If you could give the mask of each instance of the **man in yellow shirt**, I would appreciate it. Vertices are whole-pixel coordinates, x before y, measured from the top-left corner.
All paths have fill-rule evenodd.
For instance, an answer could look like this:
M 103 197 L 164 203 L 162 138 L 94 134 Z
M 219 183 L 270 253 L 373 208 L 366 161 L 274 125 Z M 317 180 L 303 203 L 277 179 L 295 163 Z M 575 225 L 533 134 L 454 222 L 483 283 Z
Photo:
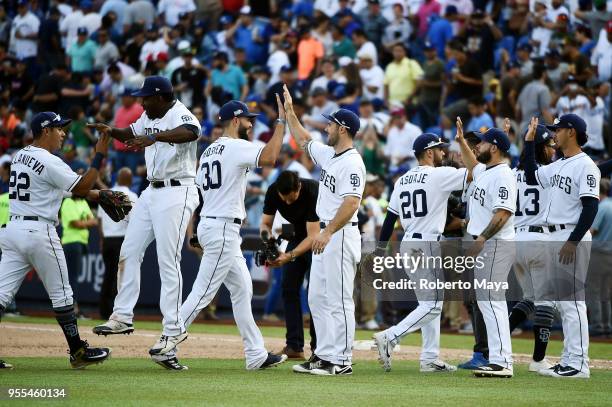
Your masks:
M 392 47 L 393 61 L 388 64 L 385 71 L 384 86 L 384 90 L 385 100 L 389 106 L 395 102 L 404 105 L 415 95 L 417 81 L 421 79 L 423 75 L 423 71 L 418 62 L 407 57 L 406 48 L 401 44 L 397 44 Z
M 4 227 L 8 222 L 9 218 L 9 194 L 8 192 L 0 195 L 0 227 Z
M 72 197 L 64 199 L 60 210 L 60 214 L 63 232 L 61 242 L 64 249 L 69 277 L 71 286 L 75 287 L 77 279 L 82 270 L 82 258 L 87 252 L 87 247 L 89 239 L 89 228 L 96 227 L 98 223 L 97 218 L 94 217 L 87 201 L 81 198 Z M 74 308 L 77 315 L 82 317 L 75 298 Z

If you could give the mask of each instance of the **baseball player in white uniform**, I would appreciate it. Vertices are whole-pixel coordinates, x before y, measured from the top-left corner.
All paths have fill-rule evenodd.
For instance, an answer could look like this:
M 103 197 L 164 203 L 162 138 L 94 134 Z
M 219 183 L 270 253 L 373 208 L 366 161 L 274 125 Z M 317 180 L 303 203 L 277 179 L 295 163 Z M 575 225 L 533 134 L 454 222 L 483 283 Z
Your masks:
M 292 367 L 295 372 L 319 375 L 352 375 L 352 347 L 355 330 L 355 310 L 353 298 L 353 291 L 356 268 L 361 256 L 361 238 L 357 223 L 357 215 L 365 185 L 366 172 L 362 158 L 353 147 L 353 139 L 358 132 L 360 123 L 357 115 L 345 109 L 340 109 L 325 117 L 330 121 L 326 129 L 328 136 L 328 146 L 312 140 L 309 133 L 300 123 L 293 109 L 292 100 L 286 85 L 284 89 L 285 108 L 290 130 L 298 145 L 309 154 L 315 164 L 321 167 L 316 213 L 321 221 L 321 232 L 313 241 L 312 250 L 313 254 L 310 275 L 310 285 L 308 297 L 312 317 L 317 330 L 317 347 L 309 361 Z
M 585 285 L 587 269 L 589 264 L 591 235 L 589 230 L 597 213 L 599 196 L 600 171 L 595 164 L 580 148 L 588 141 L 586 122 L 575 114 L 566 114 L 557 119 L 548 129 L 554 131 L 554 140 L 564 157 L 548 165 L 537 167 L 534 155 L 534 135 L 531 131 L 526 138 L 525 171 L 528 183 L 532 185 L 538 184 L 549 190 L 549 202 L 545 209 L 544 220 L 550 232 L 551 249 L 549 253 L 552 273 L 550 280 L 557 290 L 557 306 L 562 318 L 564 338 L 564 346 L 560 363 L 550 368 L 538 371 L 542 375 L 563 378 L 589 378 L 588 353 L 589 340 L 585 296 Z M 530 127 L 537 125 L 537 118 L 533 118 Z
M 439 242 L 446 223 L 447 203 L 450 194 L 454 191 L 463 190 L 471 175 L 466 168 L 457 169 L 440 165 L 445 155 L 442 148 L 448 146 L 436 134 L 426 133 L 416 138 L 413 149 L 419 165 L 408 171 L 396 181 L 390 200 L 387 213 L 379 239 L 379 245 L 375 255 L 383 255 L 398 217 L 405 232 L 400 247 L 402 255 L 416 253 L 420 256 L 431 257 L 441 257 Z M 423 345 L 420 361 L 420 372 L 447 372 L 454 371 L 458 368 L 439 359 L 440 323 L 444 290 L 429 289 L 418 285 L 414 290 L 418 300 L 418 306 L 399 323 L 373 336 L 379 353 L 379 359 L 385 371 L 391 371 L 391 359 L 394 348 L 407 334 L 421 329 Z M 414 270 L 406 270 L 409 278 L 418 284 L 423 280 L 431 282 L 444 281 L 443 269 L 421 267 Z
M 544 220 L 545 210 L 549 202 L 549 190 L 545 189 L 539 185 L 528 185 L 522 162 L 513 170 L 517 184 L 517 205 L 514 221 L 516 233 L 516 261 L 514 265 L 514 271 L 523 291 L 523 299 L 514 306 L 509 317 L 510 333 L 533 313 L 534 350 L 528 371 L 535 372 L 553 366 L 545 358 L 546 349 L 555 315 L 551 293 L 546 293 L 549 265 L 549 257 L 546 253 L 548 249 L 550 234 Z M 530 131 L 536 131 L 537 157 L 538 165 L 546 165 L 551 162 L 555 152 L 552 136 L 543 125 L 539 125 Z
M 94 327 L 93 332 L 100 335 L 132 333 L 134 329 L 133 324 L 134 310 L 140 291 L 140 269 L 145 251 L 151 242 L 155 240 L 161 282 L 160 307 L 163 317 L 163 330 L 160 338 L 149 351 L 150 356 L 163 354 L 171 350 L 188 336 L 180 312 L 182 301 L 182 278 L 180 266 L 181 252 L 188 223 L 199 200 L 195 184 L 197 139 L 200 133 L 200 125 L 196 117 L 179 101 L 174 98 L 171 83 L 163 76 L 146 77 L 142 88 L 133 95 L 142 97 L 144 111 L 139 119 L 128 128 L 122 129 L 112 128 L 104 124 L 90 125 L 100 132 L 135 147 L 144 148 L 149 185 L 138 199 L 132 212 L 120 255 L 118 279 L 118 293 L 115 299 L 113 313 L 107 323 Z
M 234 317 L 244 343 L 247 369 L 252 370 L 276 366 L 287 359 L 286 355 L 275 355 L 266 351 L 263 338 L 254 320 L 251 307 L 252 291 L 252 280 L 241 250 L 240 226 L 246 215 L 244 203 L 248 173 L 252 168 L 274 165 L 279 154 L 286 125 L 283 107 L 277 94 L 279 114 L 272 139 L 265 145 L 255 144 L 247 140 L 247 133 L 252 130 L 252 119 L 258 115 L 249 112 L 246 104 L 234 100 L 223 105 L 219 112 L 219 119 L 224 129 L 224 135 L 211 144 L 201 155 L 196 181 L 204 199 L 197 231 L 198 240 L 203 250 L 203 255 L 198 273 L 191 292 L 181 307 L 181 316 L 188 328 L 201 310 L 212 301 L 221 285 L 225 284 L 230 293 Z M 173 363 L 178 364 L 174 351 L 166 355 L 174 358 Z
M 74 195 L 96 200 L 99 191 L 91 190 L 97 178 L 104 157 L 107 153 L 110 139 L 103 135 L 96 144 L 96 155 L 89 170 L 81 176 L 72 171 L 68 165 L 52 153 L 60 148 L 66 135 L 63 129 L 71 122 L 52 112 L 40 112 L 32 118 L 31 127 L 34 138 L 33 144 L 18 151 L 12 159 L 9 187 L 9 223 L 0 230 L 0 246 L 3 254 L 0 263 L 0 313 L 11 302 L 28 272 L 34 267 L 50 298 L 55 315 L 69 345 L 70 361 L 73 368 L 81 368 L 106 360 L 112 351 L 108 348 L 93 348 L 80 338 L 73 303 L 73 293 L 69 282 L 66 262 L 63 249 L 55 227 L 58 223 L 58 212 L 64 196 Z
M 465 255 L 474 257 L 480 256 L 484 267 L 474 267 L 474 282 L 477 304 L 483 315 L 487 331 L 489 354 L 489 363 L 472 370 L 477 377 L 513 377 L 513 372 L 511 343 L 505 292 L 507 278 L 515 258 L 514 238 L 515 234 L 513 221 L 516 204 L 517 187 L 515 177 L 508 165 L 510 141 L 506 133 L 500 129 L 492 128 L 480 135 L 482 141 L 477 145 L 478 157 L 475 157 L 464 138 L 460 118 L 458 120 L 457 140 L 460 144 L 463 161 L 473 173 L 473 187 L 468 203 L 469 219 L 467 231 L 475 240 Z

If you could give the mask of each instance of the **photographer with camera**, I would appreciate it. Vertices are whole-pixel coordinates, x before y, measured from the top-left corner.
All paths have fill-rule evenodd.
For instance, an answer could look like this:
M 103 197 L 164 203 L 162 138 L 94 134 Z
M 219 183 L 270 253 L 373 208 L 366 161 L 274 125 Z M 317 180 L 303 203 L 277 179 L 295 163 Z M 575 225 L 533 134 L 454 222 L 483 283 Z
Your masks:
M 257 255 L 258 261 L 266 264 L 271 267 L 283 267 L 282 288 L 282 294 L 287 332 L 286 337 L 286 347 L 280 352 L 294 359 L 304 359 L 304 341 L 303 318 L 300 297 L 300 289 L 303 283 L 305 275 L 309 272 L 311 264 L 311 249 L 312 239 L 320 233 L 319 219 L 315 211 L 318 193 L 318 182 L 300 178 L 296 172 L 290 171 L 283 171 L 272 185 L 268 189 L 265 197 L 263 214 L 260 229 L 260 233 L 264 242 L 264 249 Z M 275 215 L 277 211 L 291 224 L 284 228 L 280 237 L 289 241 L 285 252 L 279 252 L 275 241 L 272 237 L 272 227 Z M 311 319 L 310 325 L 311 347 L 313 353 L 316 346 L 316 339 L 314 327 Z

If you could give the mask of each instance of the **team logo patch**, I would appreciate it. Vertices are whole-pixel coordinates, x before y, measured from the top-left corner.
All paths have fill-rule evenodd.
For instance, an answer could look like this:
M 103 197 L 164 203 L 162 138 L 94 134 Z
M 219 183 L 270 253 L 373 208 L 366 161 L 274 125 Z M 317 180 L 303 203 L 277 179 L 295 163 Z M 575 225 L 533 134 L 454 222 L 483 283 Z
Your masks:
M 350 181 L 352 186 L 355 187 L 359 187 L 360 185 L 360 176 L 359 178 L 358 174 L 351 174 L 350 177 Z
M 503 200 L 504 200 L 508 199 L 509 195 L 509 194 L 508 190 L 504 187 L 500 187 L 499 190 L 499 198 Z
M 182 121 L 184 122 L 188 122 L 192 121 L 192 117 L 188 115 L 185 115 L 181 116 Z
M 589 174 L 588 176 L 587 174 L 587 185 L 591 188 L 595 188 L 596 184 L 596 179 L 593 175 Z

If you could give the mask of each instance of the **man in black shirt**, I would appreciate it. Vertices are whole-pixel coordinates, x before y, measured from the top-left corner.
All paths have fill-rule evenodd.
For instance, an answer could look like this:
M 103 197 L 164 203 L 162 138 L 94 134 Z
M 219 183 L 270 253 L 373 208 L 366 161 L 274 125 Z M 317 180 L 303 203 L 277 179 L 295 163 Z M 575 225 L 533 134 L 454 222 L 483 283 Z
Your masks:
M 274 218 L 277 211 L 294 227 L 294 233 L 289 239 L 285 254 L 281 253 L 278 259 L 269 265 L 273 267 L 283 266 L 282 294 L 284 306 L 287 332 L 286 337 L 286 347 L 280 352 L 294 359 L 304 359 L 304 338 L 300 291 L 305 275 L 309 271 L 311 263 L 311 248 L 312 240 L 320 231 L 319 221 L 316 211 L 316 205 L 318 194 L 318 182 L 299 178 L 297 172 L 283 171 L 275 182 L 269 187 L 265 197 L 260 232 L 267 232 L 271 237 Z M 313 352 L 316 347 L 316 339 L 314 327 L 311 319 L 310 328 L 311 341 L 310 345 Z
M 59 108 L 62 88 L 63 88 L 66 81 L 70 78 L 70 74 L 65 64 L 59 64 L 51 73 L 42 76 L 37 82 L 33 98 L 32 109 L 34 113 L 46 111 L 56 111 L 60 110 Z

